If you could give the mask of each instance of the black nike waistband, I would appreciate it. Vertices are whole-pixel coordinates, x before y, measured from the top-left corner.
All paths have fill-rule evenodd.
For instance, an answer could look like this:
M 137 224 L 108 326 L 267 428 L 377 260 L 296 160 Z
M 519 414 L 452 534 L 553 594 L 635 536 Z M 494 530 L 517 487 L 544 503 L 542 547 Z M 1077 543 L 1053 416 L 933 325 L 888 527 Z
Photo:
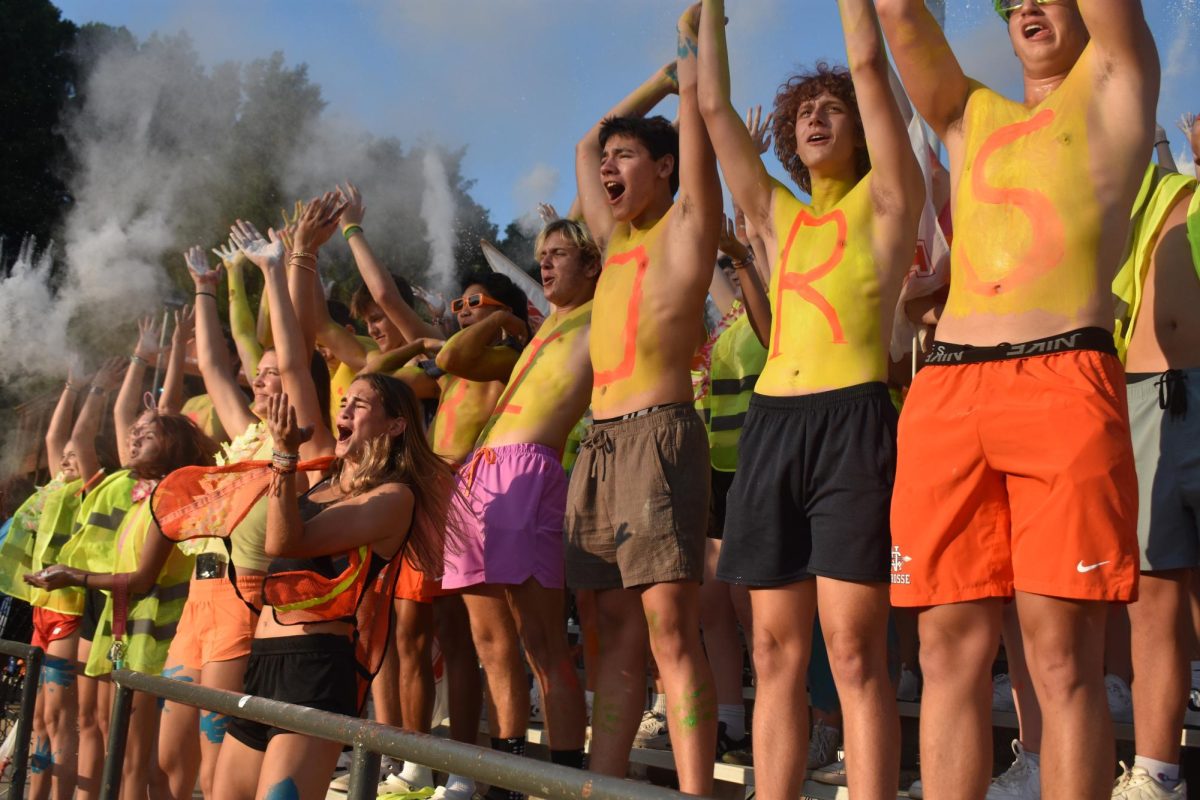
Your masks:
M 978 346 L 934 341 L 924 363 L 928 365 L 951 365 L 1017 359 L 1072 351 L 1089 350 L 1117 356 L 1112 332 L 1096 327 L 1087 327 L 1040 339 L 1016 344 L 1003 343 L 993 346 Z

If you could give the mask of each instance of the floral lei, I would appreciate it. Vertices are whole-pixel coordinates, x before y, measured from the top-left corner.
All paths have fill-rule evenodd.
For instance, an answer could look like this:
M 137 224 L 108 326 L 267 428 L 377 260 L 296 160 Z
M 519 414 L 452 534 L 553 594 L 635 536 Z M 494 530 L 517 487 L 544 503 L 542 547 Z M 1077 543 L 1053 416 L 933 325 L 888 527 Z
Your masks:
M 735 301 L 732 308 L 721 318 L 710 333 L 706 342 L 698 350 L 693 360 L 692 368 L 694 395 L 694 402 L 699 402 L 707 395 L 711 387 L 710 381 L 712 353 L 713 349 L 720 336 L 738 319 L 746 313 L 744 304 Z
M 254 455 L 261 446 L 267 434 L 265 423 L 260 421 L 248 426 L 242 434 L 222 446 L 222 452 L 217 455 L 215 460 L 218 466 L 224 466 L 248 460 Z

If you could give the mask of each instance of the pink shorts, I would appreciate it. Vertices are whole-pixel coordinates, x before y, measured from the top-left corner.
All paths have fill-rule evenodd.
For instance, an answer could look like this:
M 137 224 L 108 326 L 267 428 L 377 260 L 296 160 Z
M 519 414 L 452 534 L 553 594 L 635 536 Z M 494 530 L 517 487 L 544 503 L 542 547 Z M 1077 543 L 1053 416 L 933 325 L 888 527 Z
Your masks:
M 558 452 L 539 444 L 515 444 L 477 449 L 457 473 L 457 514 L 464 541 L 458 554 L 447 547 L 442 585 L 446 590 L 484 584 L 520 585 L 531 577 L 545 588 L 564 588 L 564 550 L 563 537 L 567 481 Z

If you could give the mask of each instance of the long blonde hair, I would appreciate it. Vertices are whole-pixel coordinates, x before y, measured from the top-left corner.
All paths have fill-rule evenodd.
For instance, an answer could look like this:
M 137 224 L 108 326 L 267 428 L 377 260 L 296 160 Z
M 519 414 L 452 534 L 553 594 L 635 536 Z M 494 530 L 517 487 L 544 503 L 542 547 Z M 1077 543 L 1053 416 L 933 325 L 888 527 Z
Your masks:
M 434 453 L 427 440 L 420 405 L 408 385 L 393 377 L 377 373 L 370 373 L 354 379 L 368 384 L 380 398 L 385 413 L 392 419 L 401 418 L 407 422 L 404 431 L 394 437 L 382 435 L 367 442 L 356 456 L 356 462 L 351 468 L 344 459 L 337 459 L 332 467 L 331 482 L 349 489 L 349 496 L 361 494 L 385 483 L 393 482 L 402 483 L 412 491 L 415 499 L 411 532 L 408 538 L 406 555 L 419 570 L 431 576 L 441 576 L 443 557 L 448 541 L 452 552 L 456 552 L 459 539 L 450 508 L 454 487 L 454 477 L 449 465 Z

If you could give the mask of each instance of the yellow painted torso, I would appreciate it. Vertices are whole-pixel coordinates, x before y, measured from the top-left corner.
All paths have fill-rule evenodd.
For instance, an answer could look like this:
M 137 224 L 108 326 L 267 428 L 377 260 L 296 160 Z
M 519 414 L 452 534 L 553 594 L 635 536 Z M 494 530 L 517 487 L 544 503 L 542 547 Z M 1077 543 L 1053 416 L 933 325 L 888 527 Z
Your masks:
M 605 252 L 605 262 L 595 291 L 589 351 L 594 375 L 591 405 L 595 419 L 604 419 L 662 403 L 690 402 L 693 394 L 689 360 L 703 339 L 702 292 L 694 319 L 685 319 L 687 303 L 681 303 L 680 293 L 691 291 L 691 287 L 680 285 L 676 274 L 667 267 L 667 241 L 674 205 L 653 226 L 635 231 L 629 223 L 618 223 L 611 234 Z
M 1099 299 L 1108 301 L 1097 268 L 1103 232 L 1102 214 L 1092 170 L 1088 132 L 1088 114 L 1093 94 L 1089 46 L 1061 85 L 1036 107 L 1028 108 L 972 81 L 964 116 L 962 170 L 956 182 L 950 292 L 941 321 L 952 331 L 957 321 L 981 315 L 1005 317 L 1030 313 L 1038 315 L 1037 329 L 1054 333 L 1093 323 Z
M 874 216 L 867 175 L 833 206 L 822 213 L 797 198 L 778 181 L 773 188 L 773 223 L 777 249 L 771 288 L 772 323 L 766 364 L 756 385 L 756 393 L 773 396 L 795 396 L 887 379 L 887 338 L 882 328 L 881 285 L 872 249 Z
M 545 428 L 549 420 L 564 413 L 563 403 L 577 388 L 579 381 L 578 369 L 572 358 L 587 339 L 593 304 L 589 302 L 560 316 L 557 312 L 548 316 L 521 355 L 487 425 L 479 437 L 479 444 L 503 442 L 512 443 L 538 440 L 534 431 Z M 580 414 L 571 412 L 563 430 L 567 433 Z
M 439 379 L 441 398 L 429 435 L 431 445 L 436 454 L 459 464 L 470 454 L 481 431 L 491 415 L 503 385 L 499 381 L 480 382 L 467 380 L 447 373 Z

